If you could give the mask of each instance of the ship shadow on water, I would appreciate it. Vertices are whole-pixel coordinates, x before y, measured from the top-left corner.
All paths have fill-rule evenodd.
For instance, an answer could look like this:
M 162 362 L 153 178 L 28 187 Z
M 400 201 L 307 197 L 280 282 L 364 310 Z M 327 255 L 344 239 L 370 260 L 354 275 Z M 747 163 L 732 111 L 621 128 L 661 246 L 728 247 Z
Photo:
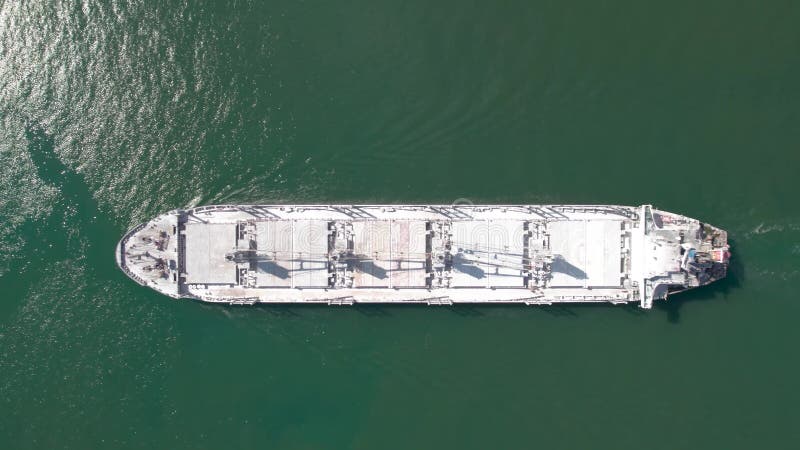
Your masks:
M 376 304 L 370 305 L 366 304 L 364 305 L 354 305 L 355 311 L 367 317 L 388 317 L 393 316 L 391 311 L 391 307 L 387 307 L 386 305 L 380 305 Z
M 254 305 L 241 305 L 213 304 L 204 302 L 197 300 L 191 302 L 201 305 L 209 310 L 222 311 L 229 315 L 238 316 L 238 311 L 245 315 L 252 311 L 256 311 L 277 317 L 303 317 L 305 312 L 309 314 L 314 313 L 335 311 L 339 310 L 343 312 L 348 311 L 358 313 L 368 317 L 388 317 L 393 315 L 391 311 L 392 307 L 407 308 L 410 306 L 398 305 L 360 304 L 356 305 L 332 306 L 324 303 L 306 304 L 280 304 L 258 303 Z
M 39 219 L 25 221 L 16 232 L 25 238 L 22 247 L 17 249 L 16 257 L 7 273 L 0 277 L 0 291 L 23 293 L 41 281 L 48 267 L 56 262 L 83 259 L 88 269 L 94 272 L 100 279 L 107 280 L 115 277 L 122 278 L 113 261 L 113 251 L 119 229 L 100 210 L 96 201 L 84 178 L 61 161 L 55 151 L 54 141 L 41 126 L 29 123 L 25 127 L 25 135 L 28 142 L 28 153 L 38 176 L 44 183 L 58 189 L 58 196 L 47 215 Z
M 730 260 L 728 270 L 725 278 L 707 285 L 684 292 L 669 296 L 666 301 L 662 300 L 654 302 L 653 309 L 665 313 L 669 322 L 675 324 L 680 323 L 681 317 L 681 310 L 684 304 L 702 302 L 713 300 L 726 300 L 730 293 L 735 290 L 740 288 L 744 280 L 744 267 L 739 257 L 734 253 Z M 729 237 L 728 242 L 731 248 L 735 250 L 735 240 Z

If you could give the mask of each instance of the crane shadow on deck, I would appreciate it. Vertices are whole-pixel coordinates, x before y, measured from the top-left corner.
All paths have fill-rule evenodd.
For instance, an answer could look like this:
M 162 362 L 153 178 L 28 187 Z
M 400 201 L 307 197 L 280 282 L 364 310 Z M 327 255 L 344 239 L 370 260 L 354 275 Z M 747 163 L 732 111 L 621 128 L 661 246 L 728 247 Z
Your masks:
M 289 279 L 290 275 L 290 270 L 273 261 L 259 261 L 256 265 L 258 272 L 262 273 L 269 274 L 277 278 L 284 280 Z
M 561 273 L 566 275 L 577 280 L 583 280 L 587 279 L 587 275 L 585 271 L 567 261 L 563 256 L 559 255 L 555 255 L 551 267 L 552 271 L 556 273 Z
M 389 271 L 372 260 L 366 259 L 362 259 L 355 264 L 355 269 L 363 273 L 369 274 L 375 278 L 382 280 L 384 280 L 388 278 Z
M 485 276 L 485 271 L 476 265 L 480 263 L 464 256 L 462 253 L 457 253 L 453 255 L 453 269 L 476 279 L 483 279 Z

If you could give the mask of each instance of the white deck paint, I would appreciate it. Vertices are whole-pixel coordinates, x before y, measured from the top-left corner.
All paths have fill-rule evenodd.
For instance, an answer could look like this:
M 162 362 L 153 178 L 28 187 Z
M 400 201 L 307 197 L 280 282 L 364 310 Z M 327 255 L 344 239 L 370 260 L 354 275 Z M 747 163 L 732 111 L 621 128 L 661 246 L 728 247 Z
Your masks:
M 292 230 L 293 252 L 291 256 L 292 266 L 291 276 L 293 283 L 293 287 L 303 288 L 316 287 L 324 287 L 328 286 L 327 259 L 327 222 L 323 220 L 294 220 Z
M 396 288 L 425 288 L 426 273 L 425 268 L 425 222 L 418 220 L 392 220 L 390 240 L 392 258 L 391 287 Z
M 293 255 L 292 235 L 293 221 L 261 221 L 256 224 L 257 236 L 257 247 L 273 257 L 275 261 L 265 261 L 257 263 L 257 285 L 263 287 L 290 287 L 292 279 L 291 272 L 293 268 L 291 258 L 281 258 Z
M 236 282 L 236 265 L 224 259 L 225 254 L 235 246 L 235 224 L 213 224 L 191 223 L 186 225 L 186 280 L 187 284 L 200 283 L 218 283 L 231 284 Z
M 524 287 L 523 271 L 519 267 L 523 261 L 524 221 L 514 220 L 490 220 L 488 226 L 487 254 L 488 260 L 489 286 L 497 288 L 519 288 Z
M 391 247 L 391 221 L 383 220 L 379 221 L 366 221 L 353 223 L 355 237 L 354 242 L 354 253 L 359 259 L 356 263 L 357 269 L 355 273 L 355 285 L 361 287 L 389 287 L 393 269 Z

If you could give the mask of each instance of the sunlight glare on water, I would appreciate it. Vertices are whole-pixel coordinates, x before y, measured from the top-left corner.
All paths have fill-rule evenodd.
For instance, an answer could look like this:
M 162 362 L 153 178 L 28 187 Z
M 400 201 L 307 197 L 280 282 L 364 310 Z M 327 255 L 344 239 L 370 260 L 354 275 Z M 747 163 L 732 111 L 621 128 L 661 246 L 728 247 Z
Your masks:
M 799 129 L 800 9 L 796 2 L 672 2 L 659 5 L 625 0 L 606 2 L 380 2 L 39 0 L 0 2 L 0 448 L 530 448 L 585 448 L 613 442 L 615 448 L 781 448 L 796 440 L 798 359 L 796 283 L 800 280 Z M 127 229 L 173 208 L 218 203 L 450 203 L 459 198 L 478 203 L 652 204 L 729 230 L 735 263 L 727 280 L 674 298 L 651 311 L 609 306 L 536 308 L 314 307 L 224 308 L 165 298 L 128 280 L 113 264 L 113 246 Z

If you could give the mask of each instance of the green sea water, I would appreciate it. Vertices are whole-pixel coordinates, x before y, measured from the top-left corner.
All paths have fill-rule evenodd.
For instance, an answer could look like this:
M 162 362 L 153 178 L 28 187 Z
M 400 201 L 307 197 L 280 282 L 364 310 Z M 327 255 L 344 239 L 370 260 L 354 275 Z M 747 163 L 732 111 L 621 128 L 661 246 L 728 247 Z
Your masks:
M 102 448 L 417 449 L 709 449 L 796 448 L 799 436 L 800 261 L 800 3 L 793 1 L 402 1 L 0 0 L 0 449 Z M 505 307 L 221 307 L 165 298 L 128 280 L 114 265 L 113 246 L 127 229 L 175 207 L 221 203 L 449 203 L 462 197 L 476 203 L 648 203 L 728 229 L 735 263 L 726 281 L 672 298 L 645 313 L 634 306 Z

